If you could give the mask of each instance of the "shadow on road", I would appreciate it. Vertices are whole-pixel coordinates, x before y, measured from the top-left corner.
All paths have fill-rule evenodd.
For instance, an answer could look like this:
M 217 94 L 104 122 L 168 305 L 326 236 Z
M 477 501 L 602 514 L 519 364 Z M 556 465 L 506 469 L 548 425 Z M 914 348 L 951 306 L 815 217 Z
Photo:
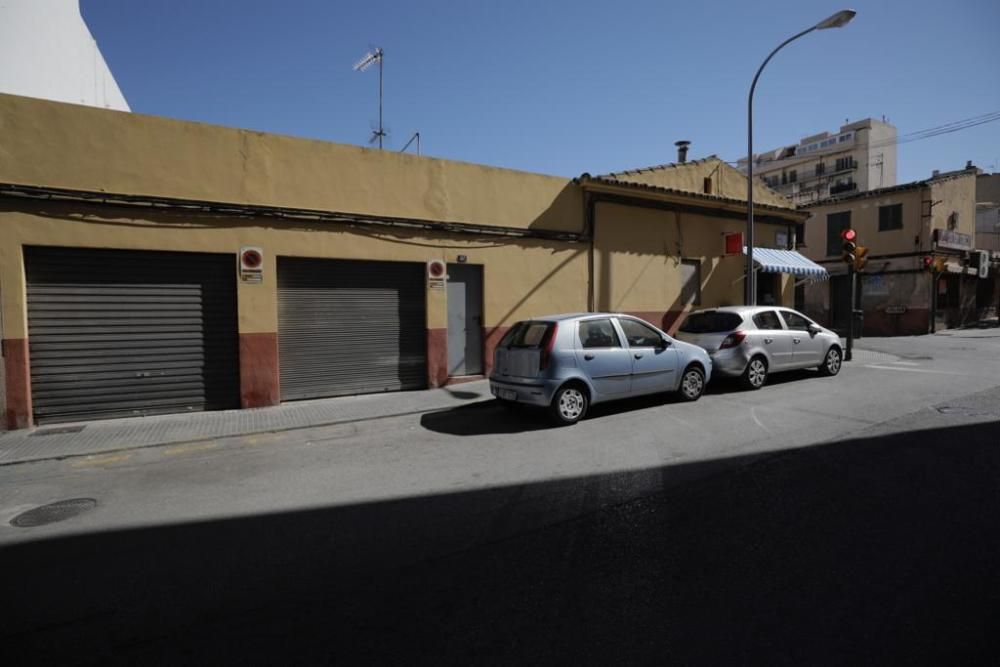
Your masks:
M 964 663 L 994 659 L 1000 646 L 997 611 L 1000 607 L 1000 422 L 853 440 L 765 455 L 402 500 L 85 534 L 4 546 L 2 643 L 10 664 L 70 662 L 154 664 L 203 663 L 435 663 L 735 664 Z
M 421 426 L 431 431 L 452 435 L 471 436 L 493 434 L 509 434 L 554 428 L 565 428 L 556 425 L 545 408 L 517 404 L 506 408 L 496 400 L 465 405 L 425 414 L 420 419 Z M 584 420 L 588 420 L 682 402 L 675 394 L 656 394 L 601 403 L 592 407 Z
M 821 375 L 818 371 L 811 369 L 800 369 L 771 374 L 767 377 L 766 384 L 757 391 L 766 392 L 768 388 L 789 383 L 801 383 L 805 386 L 812 386 L 808 383 L 825 380 L 836 381 L 836 378 L 828 378 Z M 706 390 L 706 395 L 716 395 L 751 391 L 744 388 L 739 378 L 721 377 L 713 377 Z
M 513 434 L 549 428 L 553 425 L 543 410 L 520 406 L 504 407 L 494 400 L 423 414 L 420 419 L 421 426 L 431 431 L 444 434 L 467 436 L 493 434 Z
M 544 408 L 522 405 L 504 407 L 496 400 L 460 406 L 422 415 L 420 422 L 425 429 L 442 434 L 465 436 L 475 436 L 493 434 L 513 434 L 558 427 L 552 421 Z M 667 393 L 628 398 L 597 404 L 589 410 L 585 420 L 589 420 L 683 402 L 675 393 Z M 792 382 L 806 383 L 823 379 L 816 370 L 795 370 L 776 374 L 769 377 L 765 386 L 758 391 L 767 392 L 770 387 Z M 706 395 L 720 395 L 747 391 L 736 378 L 717 378 L 712 380 L 706 390 Z

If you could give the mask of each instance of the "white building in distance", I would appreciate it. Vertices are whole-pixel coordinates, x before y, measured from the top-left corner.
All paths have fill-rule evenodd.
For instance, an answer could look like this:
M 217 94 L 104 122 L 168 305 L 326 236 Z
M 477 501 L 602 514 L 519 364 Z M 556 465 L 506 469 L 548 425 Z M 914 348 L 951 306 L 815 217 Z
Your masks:
M 0 93 L 39 98 L 124 111 L 131 111 L 124 97 L 81 14 L 78 0 L 0 0 Z
M 838 194 L 860 192 L 896 185 L 897 161 L 897 129 L 885 121 L 868 118 L 843 125 L 836 133 L 824 132 L 804 137 L 798 143 L 755 154 L 754 175 L 761 178 L 769 186 L 788 197 L 796 204 L 806 204 Z M 744 157 L 737 164 L 744 173 L 747 169 L 747 161 Z

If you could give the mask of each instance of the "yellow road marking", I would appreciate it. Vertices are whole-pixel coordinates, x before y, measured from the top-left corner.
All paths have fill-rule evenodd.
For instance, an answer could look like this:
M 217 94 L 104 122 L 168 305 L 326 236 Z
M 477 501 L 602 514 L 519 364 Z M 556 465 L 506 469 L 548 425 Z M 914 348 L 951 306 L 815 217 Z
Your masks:
M 213 449 L 218 447 L 218 444 L 214 442 L 205 442 L 203 443 L 194 443 L 176 446 L 165 450 L 165 455 L 177 455 L 202 451 Z
M 82 460 L 77 461 L 70 465 L 75 468 L 80 468 L 107 465 L 120 462 L 131 458 L 131 453 L 124 452 L 122 453 L 116 453 L 105 455 L 89 456 Z

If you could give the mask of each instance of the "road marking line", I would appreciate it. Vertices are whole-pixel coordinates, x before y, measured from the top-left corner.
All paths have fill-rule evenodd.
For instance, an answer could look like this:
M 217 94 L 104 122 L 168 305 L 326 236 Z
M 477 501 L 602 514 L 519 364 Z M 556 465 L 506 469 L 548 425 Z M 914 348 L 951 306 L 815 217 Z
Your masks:
M 774 436 L 774 433 L 759 420 L 756 414 L 756 408 L 751 408 L 751 416 L 754 422 L 762 429 L 770 435 Z
M 896 365 L 907 366 L 917 366 L 921 365 L 915 362 L 899 361 L 894 361 L 896 362 L 891 362 Z
M 74 468 L 81 468 L 105 465 L 115 463 L 129 459 L 133 455 L 130 453 L 119 453 L 100 456 L 89 456 L 70 465 Z
M 862 367 L 876 369 L 908 372 L 912 372 L 934 374 L 956 375 L 963 376 L 968 376 L 968 373 L 959 373 L 916 368 L 904 368 L 892 366 L 887 366 L 871 364 L 867 364 Z
M 210 450 L 218 447 L 218 444 L 213 442 L 208 442 L 206 443 L 195 443 L 173 447 L 165 450 L 165 455 L 176 455 L 196 452 Z

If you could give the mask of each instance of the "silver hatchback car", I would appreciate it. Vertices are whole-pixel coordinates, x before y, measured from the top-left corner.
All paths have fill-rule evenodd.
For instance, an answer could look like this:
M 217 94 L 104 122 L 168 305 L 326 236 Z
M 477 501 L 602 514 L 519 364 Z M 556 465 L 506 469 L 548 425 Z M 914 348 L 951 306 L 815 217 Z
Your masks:
M 627 315 L 607 313 L 581 313 L 549 316 L 517 322 L 499 342 L 495 351 L 490 387 L 492 394 L 506 404 L 520 403 L 547 407 L 558 424 L 572 424 L 584 417 L 590 405 L 610 400 L 661 392 L 677 392 L 683 400 L 694 401 L 701 396 L 712 372 L 712 362 L 707 353 L 699 347 L 678 341 L 644 321 Z
M 696 311 L 689 314 L 680 328 L 678 338 L 705 349 L 713 360 L 716 376 L 740 377 L 744 386 L 750 389 L 760 389 L 770 373 L 789 370 L 816 367 L 823 375 L 833 376 L 839 372 L 842 364 L 842 350 L 838 334 L 819 325 L 801 313 L 787 308 L 768 306 L 738 306 Z

